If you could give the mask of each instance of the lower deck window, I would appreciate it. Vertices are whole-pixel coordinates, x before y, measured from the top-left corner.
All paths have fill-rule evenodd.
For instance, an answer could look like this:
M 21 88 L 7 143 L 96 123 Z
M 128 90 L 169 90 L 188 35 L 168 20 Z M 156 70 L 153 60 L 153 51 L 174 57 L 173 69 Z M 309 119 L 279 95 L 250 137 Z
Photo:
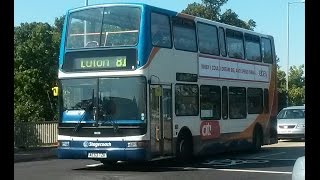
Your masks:
M 198 97 L 199 97 L 198 87 L 197 85 L 189 84 L 177 84 L 175 87 L 175 95 L 176 93 L 175 100 L 175 112 L 177 116 L 197 116 L 199 113 Z
M 204 85 L 200 87 L 200 103 L 201 111 L 200 115 L 202 120 L 220 120 L 221 116 L 221 93 L 220 86 L 214 86 Z
M 246 105 L 247 107 L 246 100 L 246 88 L 242 87 L 229 87 L 229 115 L 230 119 L 241 119 L 246 118 L 247 114 L 247 112 Z
M 248 97 L 247 95 L 248 107 L 248 114 L 259 114 L 263 112 L 263 92 L 261 88 L 248 88 L 247 91 Z

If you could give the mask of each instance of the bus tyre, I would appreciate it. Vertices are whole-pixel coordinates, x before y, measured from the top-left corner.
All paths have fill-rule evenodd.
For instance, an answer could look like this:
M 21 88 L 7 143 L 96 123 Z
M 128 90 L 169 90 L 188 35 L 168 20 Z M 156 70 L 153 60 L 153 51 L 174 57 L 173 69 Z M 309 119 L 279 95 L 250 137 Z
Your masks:
M 263 141 L 263 137 L 261 129 L 259 126 L 256 126 L 253 133 L 252 145 L 251 150 L 252 152 L 256 152 L 260 151 Z
M 189 133 L 185 133 L 183 132 L 178 136 L 177 143 L 177 148 L 176 153 L 178 161 L 188 161 L 192 160 L 193 154 L 193 148 L 192 137 Z

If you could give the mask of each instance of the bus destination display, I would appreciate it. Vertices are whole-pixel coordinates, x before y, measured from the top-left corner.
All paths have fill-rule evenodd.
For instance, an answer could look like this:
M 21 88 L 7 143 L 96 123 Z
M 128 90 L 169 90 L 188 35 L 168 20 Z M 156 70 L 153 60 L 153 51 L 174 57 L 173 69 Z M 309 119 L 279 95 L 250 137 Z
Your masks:
M 130 49 L 121 49 L 101 50 L 79 51 L 75 51 L 67 52 L 65 55 L 64 63 L 62 67 L 63 70 L 69 72 L 80 71 L 78 72 L 97 71 L 122 70 L 134 70 L 137 65 L 137 54 L 136 49 Z
M 127 66 L 127 61 L 126 56 L 111 56 L 109 57 L 97 57 L 79 58 L 75 58 L 74 69 L 82 70 L 93 69 L 105 69 L 112 68 L 110 69 L 122 68 L 126 68 Z

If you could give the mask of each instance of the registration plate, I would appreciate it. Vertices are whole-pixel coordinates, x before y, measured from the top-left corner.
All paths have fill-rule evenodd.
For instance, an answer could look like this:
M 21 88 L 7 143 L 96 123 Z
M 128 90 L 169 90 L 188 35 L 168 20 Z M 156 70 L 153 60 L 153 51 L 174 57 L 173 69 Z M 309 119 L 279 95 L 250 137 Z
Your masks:
M 88 154 L 88 158 L 107 158 L 107 153 L 99 153 L 95 152 L 91 152 L 89 153 Z
M 292 130 L 283 130 L 278 133 L 292 133 Z

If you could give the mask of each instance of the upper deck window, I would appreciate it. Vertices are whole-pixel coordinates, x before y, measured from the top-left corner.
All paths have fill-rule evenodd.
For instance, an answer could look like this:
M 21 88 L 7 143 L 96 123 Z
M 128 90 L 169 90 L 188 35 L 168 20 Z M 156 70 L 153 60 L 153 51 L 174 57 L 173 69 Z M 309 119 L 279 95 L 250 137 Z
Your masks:
M 220 51 L 221 55 L 225 57 L 227 55 L 226 51 L 225 40 L 225 32 L 223 27 L 219 27 L 219 41 Z
M 111 7 L 99 8 L 95 8 L 78 11 L 74 12 L 70 14 L 68 27 L 67 46 L 68 49 L 83 48 L 101 47 L 126 46 L 132 46 L 137 44 L 138 39 L 138 35 L 140 23 L 140 9 L 136 7 L 113 6 Z
M 255 35 L 245 33 L 245 43 L 246 57 L 248 60 L 261 62 L 261 54 L 260 41 L 260 37 Z
M 194 21 L 177 17 L 173 17 L 172 19 L 173 27 L 173 31 L 174 43 L 175 49 L 189 51 L 195 52 L 197 51 L 196 32 L 195 25 Z
M 263 62 L 272 64 L 273 63 L 273 59 L 272 48 L 271 40 L 267 38 L 261 38 L 261 45 L 262 43 L 261 49 L 262 47 Z
M 155 46 L 170 48 L 171 48 L 171 37 L 170 24 L 169 17 L 166 15 L 164 15 L 156 13 L 151 13 L 151 26 L 152 44 Z
M 226 36 L 227 48 L 229 57 L 234 58 L 240 59 L 244 59 L 244 55 L 243 38 L 243 34 L 242 32 L 229 29 L 227 29 L 226 32 Z
M 217 27 L 213 25 L 210 25 L 202 23 L 198 23 L 198 31 L 199 49 L 201 53 L 203 53 L 217 55 L 219 55 L 218 33 Z

